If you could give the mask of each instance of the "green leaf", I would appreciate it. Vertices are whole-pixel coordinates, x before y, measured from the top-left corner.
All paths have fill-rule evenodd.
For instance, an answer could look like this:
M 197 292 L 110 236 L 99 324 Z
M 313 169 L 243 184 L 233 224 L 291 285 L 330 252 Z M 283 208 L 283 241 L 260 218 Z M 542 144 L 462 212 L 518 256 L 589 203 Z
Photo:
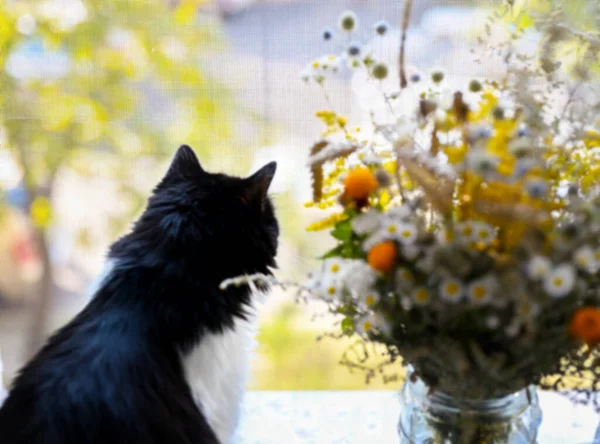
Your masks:
M 347 219 L 337 223 L 335 227 L 331 233 L 333 237 L 341 241 L 349 241 L 352 236 L 352 231 L 351 220 Z
M 342 253 L 345 246 L 344 244 L 340 244 L 320 257 L 320 259 L 325 259 L 333 257 L 338 257 L 342 256 Z

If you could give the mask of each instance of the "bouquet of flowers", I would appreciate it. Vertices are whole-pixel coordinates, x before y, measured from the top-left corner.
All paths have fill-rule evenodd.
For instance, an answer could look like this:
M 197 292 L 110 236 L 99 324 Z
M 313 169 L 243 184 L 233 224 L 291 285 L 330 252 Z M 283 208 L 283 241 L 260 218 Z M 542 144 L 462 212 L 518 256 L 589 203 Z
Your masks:
M 401 32 L 398 66 L 378 60 L 373 48 L 392 31 L 387 22 L 376 23 L 367 42 L 355 40 L 358 18 L 348 11 L 339 18 L 340 51 L 316 59 L 301 73 L 304 80 L 322 89 L 328 102 L 327 83 L 346 67 L 363 80 L 359 87 L 378 104 L 368 111 L 367 124 L 356 127 L 330 107 L 316 113 L 326 126 L 321 138 L 312 146 L 309 162 L 313 180 L 313 202 L 306 204 L 329 212 L 326 218 L 310 226 L 309 230 L 329 229 L 337 245 L 323 256 L 321 270 L 310 277 L 309 294 L 327 303 L 330 311 L 340 316 L 341 333 L 386 346 L 389 364 L 402 358 L 429 387 L 460 399 L 486 399 L 505 396 L 533 384 L 590 397 L 600 386 L 600 281 L 600 133 L 594 110 L 569 99 L 557 113 L 552 93 L 566 87 L 547 49 L 560 40 L 552 24 L 542 23 L 549 32 L 538 60 L 518 54 L 510 43 L 497 49 L 507 66 L 500 79 L 472 79 L 462 88 L 450 88 L 443 70 L 435 70 L 427 76 L 403 66 L 407 19 Z M 323 39 L 335 42 L 335 31 L 328 29 L 323 32 Z M 578 86 L 585 89 L 585 75 L 579 75 Z

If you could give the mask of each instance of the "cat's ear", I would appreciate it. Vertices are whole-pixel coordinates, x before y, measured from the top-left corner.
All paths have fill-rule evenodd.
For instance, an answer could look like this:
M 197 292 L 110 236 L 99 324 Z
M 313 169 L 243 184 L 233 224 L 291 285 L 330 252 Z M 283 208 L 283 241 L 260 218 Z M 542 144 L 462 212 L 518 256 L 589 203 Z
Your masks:
M 246 180 L 246 186 L 243 191 L 242 198 L 245 201 L 249 203 L 258 205 L 262 208 L 266 200 L 269 187 L 274 177 L 276 170 L 277 162 L 270 162 L 248 178 Z
M 171 178 L 194 177 L 203 173 L 204 171 L 201 166 L 197 157 L 192 148 L 186 145 L 182 145 L 178 149 L 174 156 L 170 166 L 164 178 Z

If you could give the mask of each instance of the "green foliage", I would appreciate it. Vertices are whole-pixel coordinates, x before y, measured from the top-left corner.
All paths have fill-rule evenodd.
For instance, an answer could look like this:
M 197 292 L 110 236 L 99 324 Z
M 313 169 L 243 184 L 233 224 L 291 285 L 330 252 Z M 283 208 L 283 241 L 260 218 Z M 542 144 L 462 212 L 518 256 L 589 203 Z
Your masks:
M 320 259 L 325 259 L 333 257 L 340 257 L 348 259 L 355 259 L 364 258 L 365 254 L 361 247 L 361 243 L 364 239 L 353 232 L 351 222 L 352 219 L 347 219 L 337 223 L 331 233 L 332 237 L 339 241 L 338 245 L 323 255 Z M 347 210 L 349 216 L 351 217 L 356 214 L 352 212 L 354 210 Z

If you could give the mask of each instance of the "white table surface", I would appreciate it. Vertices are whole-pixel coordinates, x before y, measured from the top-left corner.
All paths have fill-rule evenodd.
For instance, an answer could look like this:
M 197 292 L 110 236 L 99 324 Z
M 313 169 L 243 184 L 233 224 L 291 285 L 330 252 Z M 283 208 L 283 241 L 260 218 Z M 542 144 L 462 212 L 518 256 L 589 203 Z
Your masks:
M 237 444 L 348 444 L 352 443 L 371 444 L 391 444 L 400 442 L 396 430 L 399 414 L 398 392 L 388 391 L 251 391 L 247 393 Z M 538 444 L 555 443 L 582 444 L 594 443 L 594 436 L 600 420 L 600 416 L 588 406 L 575 406 L 567 399 L 554 393 L 540 392 L 539 397 L 543 413 L 543 419 L 538 436 Z

